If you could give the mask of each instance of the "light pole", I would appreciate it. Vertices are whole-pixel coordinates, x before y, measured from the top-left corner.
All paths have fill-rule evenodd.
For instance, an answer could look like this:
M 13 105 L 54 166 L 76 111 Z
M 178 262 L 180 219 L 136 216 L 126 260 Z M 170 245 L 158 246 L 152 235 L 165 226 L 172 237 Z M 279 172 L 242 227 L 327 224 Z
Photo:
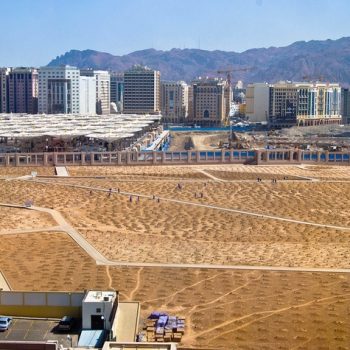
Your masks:
M 67 336 L 67 340 L 70 341 L 71 348 L 73 348 L 73 340 L 71 335 L 69 333 Z

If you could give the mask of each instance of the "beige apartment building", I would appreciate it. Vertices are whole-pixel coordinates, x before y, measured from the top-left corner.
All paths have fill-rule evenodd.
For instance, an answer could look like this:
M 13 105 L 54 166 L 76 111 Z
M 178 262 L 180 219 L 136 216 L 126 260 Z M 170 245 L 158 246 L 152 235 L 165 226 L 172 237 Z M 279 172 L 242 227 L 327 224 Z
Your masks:
M 191 101 L 191 113 L 188 118 L 189 122 L 202 126 L 208 126 L 206 127 L 227 125 L 228 121 L 231 104 L 231 88 L 228 83 L 224 80 L 216 78 L 200 78 L 192 82 Z
M 129 113 L 142 114 L 157 114 L 161 112 L 160 91 L 160 72 L 156 71 L 144 66 L 136 65 L 124 73 L 124 99 L 123 112 L 127 114 Z
M 183 80 L 178 82 L 161 82 L 161 109 L 163 117 L 165 122 L 172 123 L 182 123 L 186 121 L 188 114 L 188 86 Z

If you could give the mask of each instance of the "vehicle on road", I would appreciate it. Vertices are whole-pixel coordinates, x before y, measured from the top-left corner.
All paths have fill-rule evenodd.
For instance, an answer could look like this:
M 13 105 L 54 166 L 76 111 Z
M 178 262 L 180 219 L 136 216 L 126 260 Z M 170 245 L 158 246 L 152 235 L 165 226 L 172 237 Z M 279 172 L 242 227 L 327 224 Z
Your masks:
M 7 330 L 10 326 L 12 322 L 12 318 L 11 317 L 1 316 L 0 317 L 0 331 L 4 331 Z
M 68 316 L 64 316 L 60 321 L 57 327 L 57 330 L 60 331 L 70 331 L 73 327 L 75 323 L 75 319 L 72 317 Z

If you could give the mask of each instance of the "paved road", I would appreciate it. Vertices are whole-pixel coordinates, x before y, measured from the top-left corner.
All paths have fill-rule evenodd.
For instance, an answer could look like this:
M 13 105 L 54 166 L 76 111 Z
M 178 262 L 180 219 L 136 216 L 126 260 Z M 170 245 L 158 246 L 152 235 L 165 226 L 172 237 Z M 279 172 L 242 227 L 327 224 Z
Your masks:
M 10 291 L 11 289 L 11 288 L 8 282 L 5 278 L 1 271 L 0 272 L 0 290 L 6 291 Z
M 230 182 L 227 180 L 221 179 L 209 173 L 203 169 L 199 169 L 201 168 L 195 170 L 197 170 L 197 171 L 214 180 L 218 182 Z
M 350 273 L 350 269 L 340 268 L 323 268 L 301 267 L 265 266 L 235 265 L 205 264 L 186 264 L 180 263 L 176 264 L 172 263 L 152 263 L 138 262 L 134 263 L 113 261 L 106 258 L 72 227 L 63 217 L 59 212 L 53 209 L 39 207 L 33 206 L 29 208 L 19 205 L 0 203 L 0 206 L 19 208 L 26 210 L 34 210 L 50 214 L 58 224 L 54 229 L 65 232 L 85 251 L 95 260 L 98 265 L 118 266 L 139 267 L 179 268 L 193 268 L 218 269 L 251 270 L 276 271 L 303 272 L 317 272 L 340 273 Z

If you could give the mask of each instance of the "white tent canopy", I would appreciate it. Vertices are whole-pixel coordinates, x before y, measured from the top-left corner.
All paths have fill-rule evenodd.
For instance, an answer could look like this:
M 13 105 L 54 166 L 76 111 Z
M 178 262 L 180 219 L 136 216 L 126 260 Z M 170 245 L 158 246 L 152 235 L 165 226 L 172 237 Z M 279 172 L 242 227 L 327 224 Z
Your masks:
M 13 138 L 19 139 L 23 138 L 52 136 L 53 137 L 78 137 L 82 136 L 107 140 L 114 140 L 132 137 L 138 132 L 157 121 L 161 120 L 161 115 L 100 115 L 74 115 L 54 114 L 46 115 L 10 114 L 0 114 L 0 137 Z

